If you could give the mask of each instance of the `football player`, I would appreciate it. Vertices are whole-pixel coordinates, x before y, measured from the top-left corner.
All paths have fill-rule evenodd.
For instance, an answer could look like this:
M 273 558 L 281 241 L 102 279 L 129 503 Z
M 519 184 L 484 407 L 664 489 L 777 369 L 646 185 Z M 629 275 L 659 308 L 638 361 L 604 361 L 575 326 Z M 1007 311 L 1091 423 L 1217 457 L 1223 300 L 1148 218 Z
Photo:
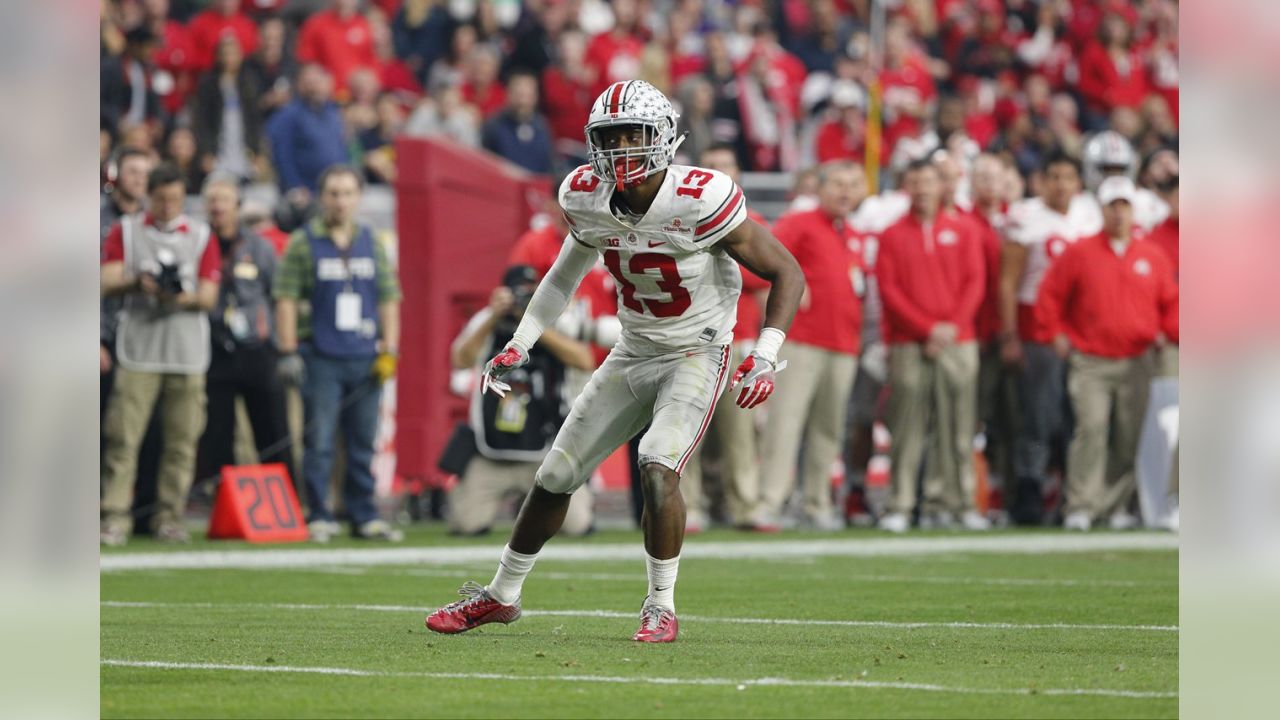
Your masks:
M 428 616 L 426 626 L 439 633 L 458 633 L 491 622 L 509 623 L 521 617 L 521 586 L 546 541 L 560 528 L 571 496 L 603 459 L 649 424 L 639 446 L 644 489 L 643 529 L 649 582 L 636 642 L 671 642 L 678 634 L 674 590 L 686 519 L 678 478 L 703 437 L 720 392 L 741 388 L 735 401 L 741 408 L 757 407 L 771 395 L 779 367 L 777 357 L 804 290 L 804 276 L 794 257 L 762 226 L 748 218 L 743 191 L 722 172 L 672 164 L 677 145 L 676 114 L 666 96 L 645 81 L 612 83 L 594 102 L 585 129 L 590 163 L 569 174 L 559 190 L 559 201 L 570 229 L 559 256 L 539 286 L 509 344 L 484 367 L 484 390 L 505 393 L 504 375 L 527 361 L 529 350 L 563 310 L 581 279 L 600 257 L 616 282 L 621 338 L 579 396 L 537 474 L 535 486 L 525 500 L 493 580 L 486 587 L 470 581 L 459 590 L 462 598 Z M 761 333 L 754 350 L 730 373 L 731 342 L 741 284 L 739 264 L 772 283 Z
M 1102 209 L 1093 194 L 1105 178 L 1118 175 L 1127 177 L 1136 183 L 1138 179 L 1138 155 L 1130 142 L 1121 134 L 1112 130 L 1108 130 L 1093 135 L 1083 148 L 1082 169 L 1085 186 L 1090 192 L 1082 196 L 1087 200 L 1092 211 L 1097 214 L 1096 223 L 1101 226 Z M 1145 231 L 1149 231 L 1167 218 L 1170 212 L 1169 207 L 1156 193 L 1146 187 L 1138 187 L 1135 192 L 1133 208 L 1134 222 Z
M 1080 163 L 1065 154 L 1055 154 L 1045 159 L 1041 196 L 1020 201 L 1008 209 L 1002 253 L 999 304 L 1001 361 L 1015 374 L 1021 421 L 1015 441 L 1012 465 L 1016 504 L 1010 511 L 1012 519 L 1020 525 L 1039 525 L 1042 521 L 1042 493 L 1048 482 L 1048 471 L 1053 444 L 1066 428 L 1066 362 L 1052 350 L 1053 335 L 1035 311 L 1040 284 L 1055 260 L 1077 240 L 1096 234 L 1102 227 L 1096 201 L 1082 192 Z

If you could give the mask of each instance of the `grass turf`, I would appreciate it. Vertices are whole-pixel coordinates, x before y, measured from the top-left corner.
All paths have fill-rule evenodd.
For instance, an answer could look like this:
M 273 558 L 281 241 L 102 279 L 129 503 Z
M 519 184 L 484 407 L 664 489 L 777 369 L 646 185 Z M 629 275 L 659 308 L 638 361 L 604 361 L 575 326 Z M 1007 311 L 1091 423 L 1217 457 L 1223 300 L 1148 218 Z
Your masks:
M 524 588 L 526 611 L 616 611 L 629 617 L 529 615 L 510 626 L 490 626 L 458 636 L 434 636 L 422 626 L 423 611 L 448 601 L 466 577 L 485 582 L 493 572 L 489 564 L 238 570 L 164 570 L 113 572 L 102 575 L 101 655 L 108 660 L 225 664 L 261 668 L 338 668 L 375 673 L 357 676 L 250 670 L 101 667 L 101 710 L 104 717 L 508 717 L 1175 717 L 1178 698 L 1045 694 L 1055 689 L 1177 693 L 1178 632 L 1166 630 L 1016 627 L 1025 624 L 1171 626 L 1177 623 L 1177 558 L 1172 550 L 1035 554 L 972 553 L 773 561 L 698 558 L 683 561 L 677 599 L 683 622 L 678 643 L 647 647 L 629 641 L 646 584 L 641 563 L 540 561 Z M 1013 627 L 750 624 L 712 618 L 1007 624 Z M 415 530 L 409 544 L 501 546 L 502 538 L 459 541 L 430 528 Z M 761 678 L 864 683 L 862 687 L 739 684 Z M 430 677 L 439 673 L 580 677 L 574 680 Z M 614 532 L 577 542 L 640 542 L 638 533 Z M 624 680 L 677 679 L 681 684 L 591 681 L 588 677 Z M 725 679 L 728 685 L 686 684 L 697 679 Z M 122 552 L 162 549 L 143 541 Z M 908 687 L 906 683 L 952 688 L 943 692 Z M 706 539 L 727 540 L 743 536 L 709 532 Z M 194 546 L 231 550 L 229 542 Z

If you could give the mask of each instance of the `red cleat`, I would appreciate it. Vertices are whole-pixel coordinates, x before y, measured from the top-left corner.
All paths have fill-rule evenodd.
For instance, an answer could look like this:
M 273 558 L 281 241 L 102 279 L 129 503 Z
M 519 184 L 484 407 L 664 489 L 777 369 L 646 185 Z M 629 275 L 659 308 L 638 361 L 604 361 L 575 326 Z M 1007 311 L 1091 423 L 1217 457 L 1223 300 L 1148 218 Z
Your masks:
M 646 604 L 642 609 L 641 616 L 642 622 L 640 627 L 633 637 L 634 641 L 652 643 L 662 643 L 675 641 L 678 633 L 678 620 L 672 611 L 655 605 Z
M 464 598 L 446 605 L 427 617 L 425 626 L 436 633 L 453 634 L 460 633 L 485 624 L 496 622 L 508 624 L 519 619 L 521 615 L 521 607 L 518 599 L 513 605 L 503 605 L 491 596 L 484 586 L 472 581 L 467 581 L 458 592 Z

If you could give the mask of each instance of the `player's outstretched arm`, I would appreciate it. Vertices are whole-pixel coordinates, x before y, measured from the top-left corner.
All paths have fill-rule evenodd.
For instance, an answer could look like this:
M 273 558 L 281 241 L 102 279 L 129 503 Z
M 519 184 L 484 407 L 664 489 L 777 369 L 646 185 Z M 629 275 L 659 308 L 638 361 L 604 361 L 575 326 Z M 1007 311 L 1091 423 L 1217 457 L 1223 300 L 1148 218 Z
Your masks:
M 786 366 L 778 363 L 777 354 L 798 309 L 805 284 L 803 272 L 795 258 L 767 229 L 749 219 L 733 230 L 720 243 L 731 256 L 747 269 L 772 283 L 765 309 L 764 327 L 752 353 L 737 369 L 730 385 L 730 391 L 742 384 L 737 403 L 740 407 L 751 408 L 763 403 L 773 391 L 776 373 Z
M 529 350 L 565 309 L 581 281 L 594 264 L 597 256 L 596 250 L 584 245 L 569 234 L 563 244 L 561 252 L 536 289 L 511 340 L 501 352 L 487 363 L 484 369 L 483 392 L 492 389 L 501 397 L 510 388 L 500 380 L 505 374 L 527 362 Z

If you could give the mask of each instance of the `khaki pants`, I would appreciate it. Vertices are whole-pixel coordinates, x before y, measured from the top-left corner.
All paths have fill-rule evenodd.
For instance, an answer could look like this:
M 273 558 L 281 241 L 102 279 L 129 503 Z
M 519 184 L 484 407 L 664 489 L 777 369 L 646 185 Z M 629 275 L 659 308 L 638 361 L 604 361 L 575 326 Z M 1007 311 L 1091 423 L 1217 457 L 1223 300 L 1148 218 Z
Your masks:
M 915 487 L 921 464 L 927 450 L 929 461 L 924 482 L 924 511 L 962 513 L 974 509 L 974 484 L 972 458 L 977 397 L 978 355 L 976 343 L 967 342 L 943 348 L 934 359 L 925 358 L 923 344 L 894 344 L 890 349 L 888 425 L 892 438 L 890 512 L 909 514 L 917 503 Z M 931 420 L 934 425 L 930 446 L 925 447 Z
M 805 515 L 810 518 L 822 518 L 833 514 L 830 479 L 832 464 L 839 456 L 845 433 L 847 403 L 857 371 L 857 356 L 798 343 L 785 344 L 778 359 L 788 361 L 788 368 L 779 376 L 774 394 L 767 403 L 768 415 L 762 438 L 762 506 L 768 512 L 779 517 L 794 488 L 798 453 L 802 436 L 805 448 L 800 467 Z
M 1178 378 L 1180 373 L 1180 351 L 1178 345 L 1171 344 L 1160 348 L 1155 348 L 1151 351 L 1155 354 L 1155 365 L 1154 378 L 1167 377 Z M 1174 453 L 1170 475 L 1169 489 L 1170 495 L 1177 496 L 1179 492 L 1180 473 L 1179 469 L 1180 443 L 1174 447 Z
M 721 392 L 709 427 L 707 440 L 718 448 L 722 459 L 722 477 L 729 514 L 734 525 L 746 525 L 756 519 L 760 510 L 760 477 L 757 453 L 756 432 L 753 411 L 740 408 L 735 403 L 739 390 L 732 392 Z M 702 452 L 700 448 L 681 476 L 680 485 L 689 515 L 699 513 L 705 517 L 708 511 L 703 485 Z M 746 358 L 746 347 L 735 344 L 730 366 L 735 368 Z
M 1094 520 L 1127 510 L 1136 489 L 1134 471 L 1138 440 L 1146 405 L 1151 372 L 1150 354 L 1121 360 L 1076 353 L 1069 360 L 1068 391 L 1075 417 L 1075 428 L 1068 450 L 1064 513 L 1085 512 Z
M 474 534 L 490 528 L 497 516 L 504 498 L 513 493 L 526 494 L 533 488 L 535 475 L 539 467 L 540 462 L 498 462 L 476 455 L 469 463 L 463 477 L 450 496 L 449 525 L 451 533 Z M 572 494 L 568 511 L 561 529 L 561 534 L 576 536 L 584 534 L 590 529 L 592 521 L 592 495 L 587 485 L 583 484 Z
M 131 507 L 136 476 L 138 452 L 152 413 L 159 397 L 163 440 L 157 482 L 157 500 L 159 507 L 153 518 L 153 526 L 182 521 L 190 487 L 194 476 L 197 444 L 205 423 L 205 376 L 201 374 L 175 374 L 140 372 L 118 367 L 104 425 L 103 497 L 101 503 L 104 524 L 129 532 L 132 527 Z

